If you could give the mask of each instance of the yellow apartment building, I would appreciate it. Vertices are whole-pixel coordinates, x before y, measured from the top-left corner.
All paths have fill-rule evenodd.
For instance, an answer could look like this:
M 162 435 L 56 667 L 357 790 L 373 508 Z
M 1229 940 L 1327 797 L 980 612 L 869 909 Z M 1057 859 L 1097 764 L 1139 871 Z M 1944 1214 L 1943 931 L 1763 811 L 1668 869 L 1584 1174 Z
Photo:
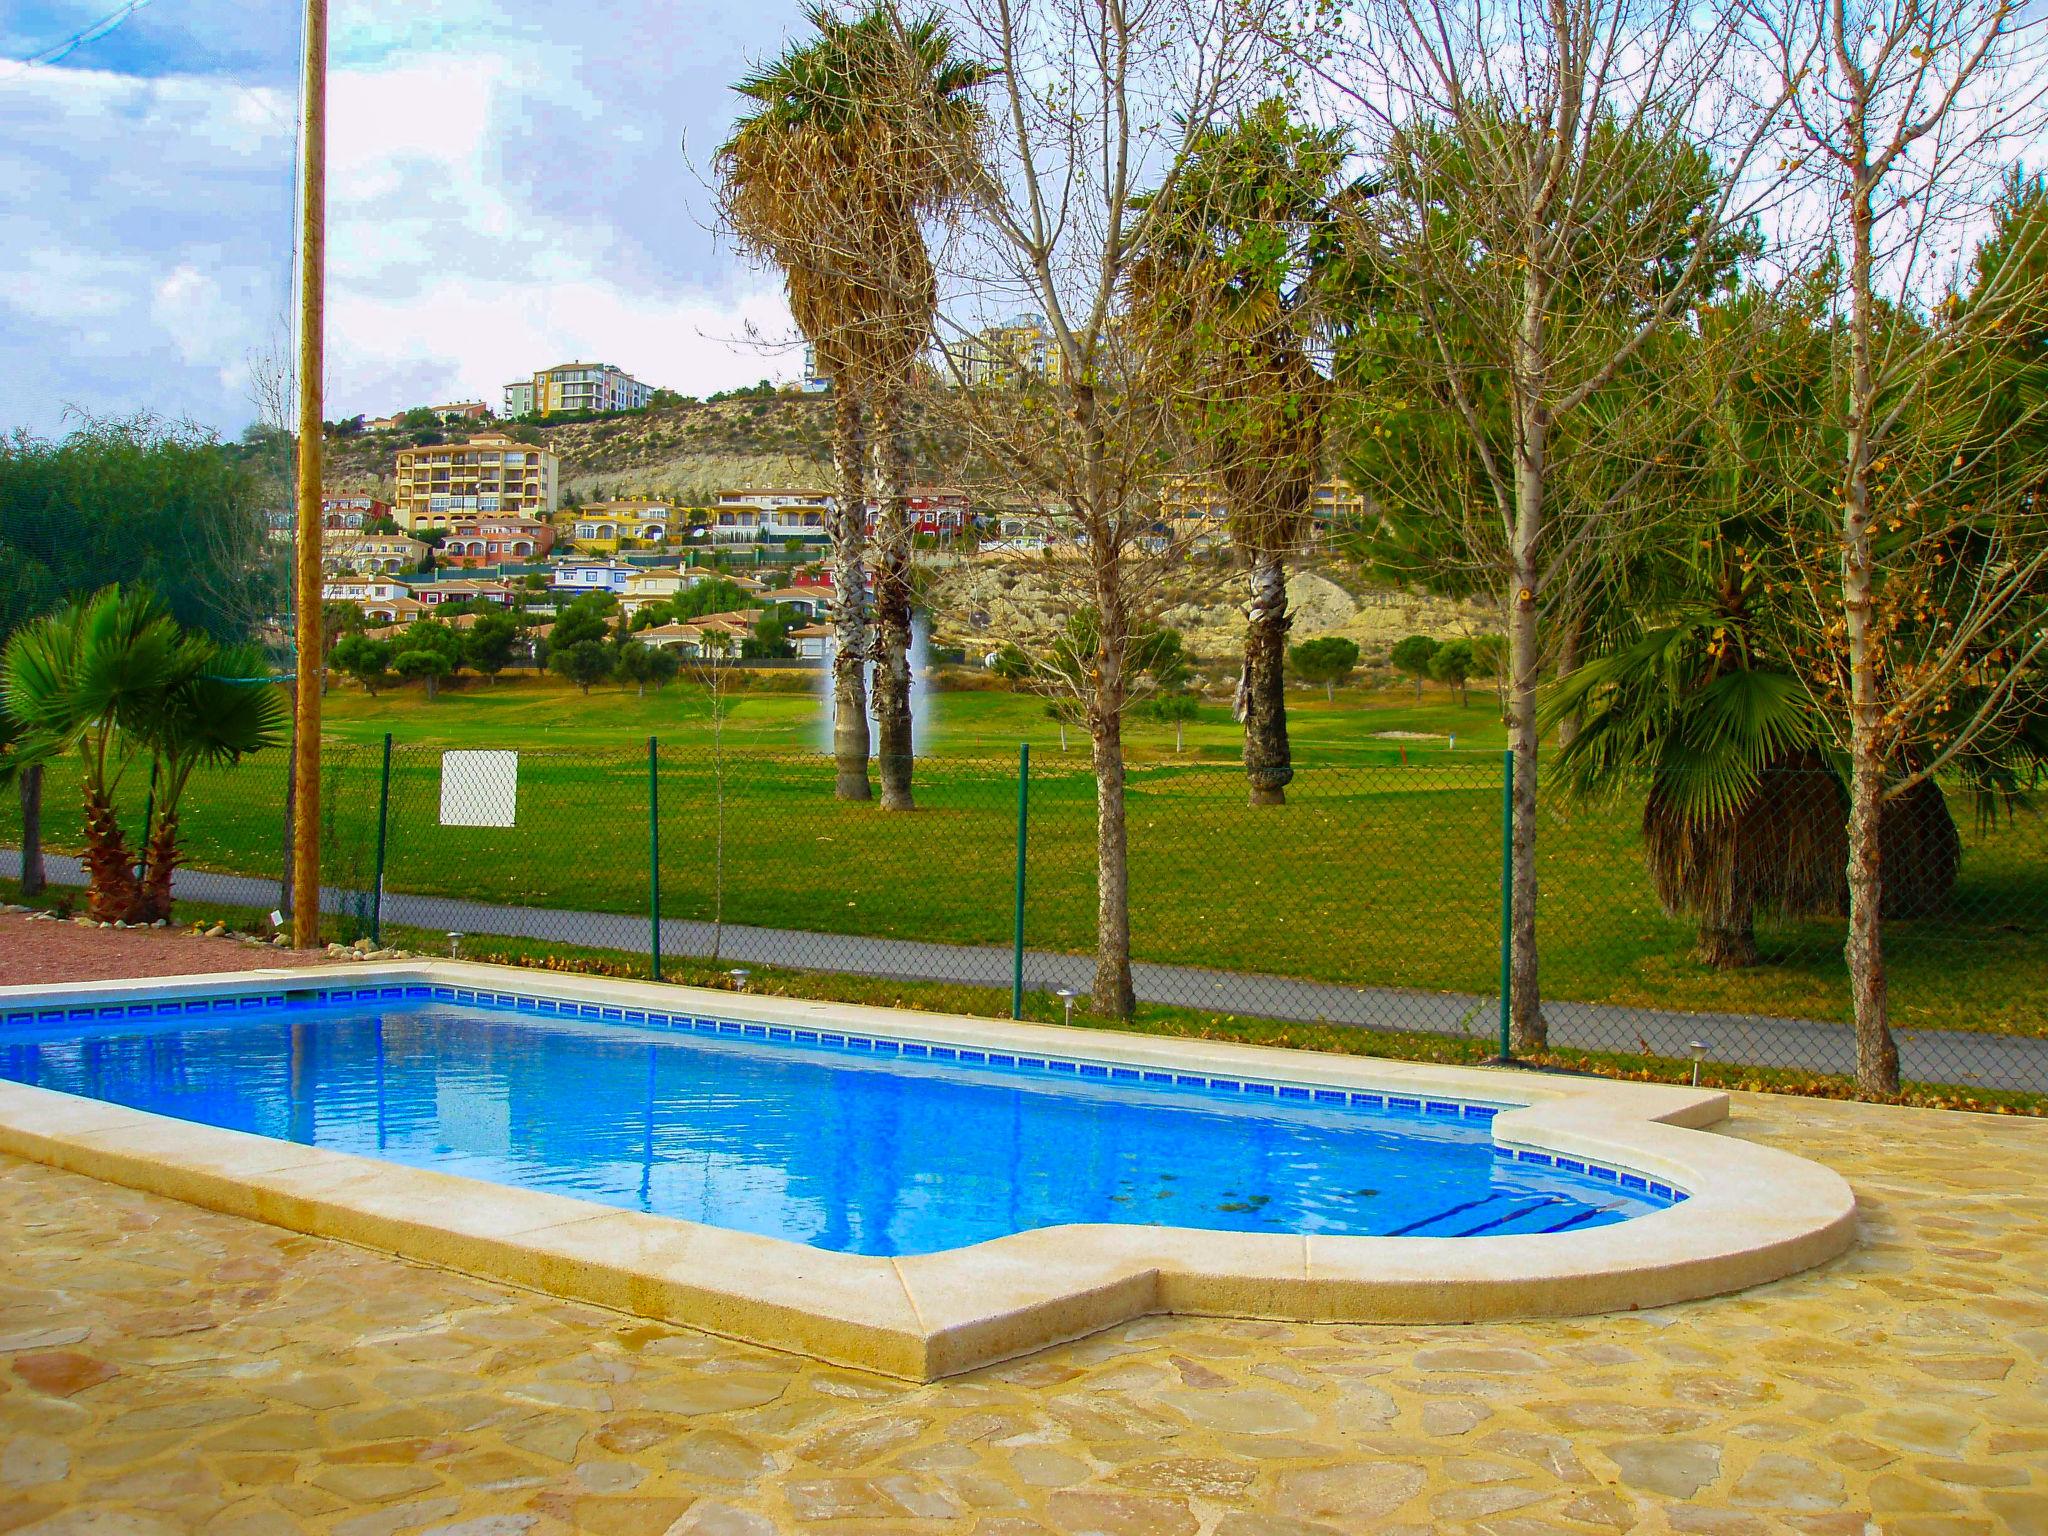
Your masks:
M 1063 375 L 1063 355 L 1043 316 L 1028 313 L 1003 324 L 986 328 L 960 345 L 957 353 L 966 384 L 975 387 L 1022 384 L 1028 379 L 1057 383 Z
M 1161 488 L 1161 515 L 1166 521 L 1182 527 L 1212 526 L 1221 532 L 1227 521 L 1227 507 L 1220 487 L 1209 476 L 1183 475 L 1168 478 Z M 1367 504 L 1364 495 L 1343 478 L 1330 477 L 1316 483 L 1311 498 L 1312 525 L 1318 534 L 1332 527 L 1358 522 L 1365 517 Z
M 471 437 L 466 443 L 402 449 L 396 456 L 395 520 L 408 532 L 448 529 L 455 520 L 472 520 L 481 513 L 547 519 L 557 508 L 559 461 L 555 454 L 494 432 Z

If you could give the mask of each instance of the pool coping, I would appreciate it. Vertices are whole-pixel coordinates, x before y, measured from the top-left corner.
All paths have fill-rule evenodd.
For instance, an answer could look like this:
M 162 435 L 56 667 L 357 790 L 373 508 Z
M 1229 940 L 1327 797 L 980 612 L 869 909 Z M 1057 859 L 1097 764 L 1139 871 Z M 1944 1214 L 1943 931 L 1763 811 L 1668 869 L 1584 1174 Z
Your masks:
M 1449 1323 L 1643 1309 L 1720 1294 L 1792 1275 L 1840 1254 L 1856 1239 L 1856 1199 L 1845 1180 L 1818 1162 L 1707 1130 L 1728 1118 L 1729 1098 L 1715 1091 L 1026 1024 L 443 961 L 418 961 L 0 988 L 0 1014 L 39 1002 L 77 1006 L 382 984 L 484 990 L 805 1030 L 859 1031 L 869 1039 L 942 1044 L 1320 1088 L 1490 1105 L 1497 1144 L 1629 1170 L 1688 1192 L 1683 1204 L 1572 1233 L 1448 1238 L 1259 1234 L 1172 1227 L 1067 1224 L 899 1259 L 856 1255 L 192 1123 L 0 1080 L 0 1151 L 194 1204 L 544 1292 L 909 1380 L 929 1382 L 1159 1312 L 1308 1321 Z

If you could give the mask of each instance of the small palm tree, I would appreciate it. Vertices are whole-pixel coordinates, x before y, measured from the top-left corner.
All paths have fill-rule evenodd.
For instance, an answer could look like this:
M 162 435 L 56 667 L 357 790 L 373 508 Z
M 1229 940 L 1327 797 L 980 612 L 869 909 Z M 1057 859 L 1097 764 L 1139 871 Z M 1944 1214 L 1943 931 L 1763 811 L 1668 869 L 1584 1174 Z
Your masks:
M 1646 786 L 1642 826 L 1646 867 L 1666 912 L 1697 918 L 1696 959 L 1720 969 L 1756 964 L 1755 919 L 1760 915 L 1823 916 L 1845 911 L 1848 802 L 1838 752 L 1806 679 L 1776 653 L 1768 638 L 1764 581 L 1747 557 L 1756 529 L 1734 519 L 1700 542 L 1698 557 L 1668 566 L 1663 578 L 1674 584 L 1654 620 L 1620 636 L 1611 650 L 1561 679 L 1545 700 L 1540 718 L 1545 730 L 1576 717 L 1581 727 L 1552 760 L 1559 785 L 1569 794 L 1594 798 L 1635 782 Z M 1941 788 L 1925 779 L 1888 800 L 1881 825 L 1887 917 L 1918 917 L 1939 908 L 1958 876 L 1962 844 Z M 1966 778 L 1996 785 L 1999 766 L 1986 757 L 1963 765 Z
M 232 767 L 253 753 L 284 741 L 290 716 L 283 692 L 267 681 L 268 666 L 260 650 L 247 646 L 219 647 L 201 641 L 184 647 L 182 668 L 164 689 L 146 729 L 156 768 L 140 893 L 141 917 L 147 922 L 171 917 L 173 876 L 180 853 L 178 839 L 182 796 L 195 769 Z
M 1822 753 L 1821 730 L 1801 681 L 1758 655 L 1719 615 L 1696 612 L 1642 634 L 1630 645 L 1593 661 L 1562 680 L 1546 703 L 1544 726 L 1581 716 L 1579 730 L 1553 761 L 1565 791 L 1590 798 L 1631 782 L 1647 782 L 1642 822 L 1645 862 L 1658 898 L 1668 912 L 1697 918 L 1696 959 L 1717 969 L 1752 965 L 1757 959 L 1754 924 L 1759 911 L 1795 916 L 1829 913 L 1837 909 L 1846 803 Z
M 115 797 L 124 776 L 146 747 L 146 728 L 160 696 L 181 663 L 182 636 L 166 612 L 147 593 L 113 586 L 22 627 L 10 640 L 5 657 L 5 708 L 45 754 L 76 752 L 80 765 L 89 915 L 102 922 L 139 917 L 142 903 L 136 862 L 116 814 Z
M 22 729 L 27 752 L 40 759 L 75 752 L 80 765 L 89 915 L 100 921 L 148 921 L 169 915 L 181 794 L 196 766 L 231 763 L 280 739 L 286 715 L 281 695 L 264 681 L 260 656 L 183 631 L 149 592 L 112 586 L 23 627 L 10 641 L 0 665 L 6 710 Z M 155 779 L 141 861 L 136 860 L 116 813 L 116 796 L 127 773 L 147 756 Z

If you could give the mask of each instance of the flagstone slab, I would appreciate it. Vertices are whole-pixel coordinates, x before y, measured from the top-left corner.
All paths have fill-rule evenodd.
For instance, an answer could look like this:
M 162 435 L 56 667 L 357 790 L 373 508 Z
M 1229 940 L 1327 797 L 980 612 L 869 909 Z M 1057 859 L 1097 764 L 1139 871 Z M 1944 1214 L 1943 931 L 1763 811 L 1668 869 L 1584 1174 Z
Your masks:
M 26 1343 L 0 1358 L 0 1529 L 266 1536 L 416 1531 L 448 1536 L 556 1536 L 596 1528 L 691 1536 L 764 1536 L 807 1529 L 956 1536 L 1066 1536 L 1086 1530 L 1190 1531 L 1215 1536 L 1731 1532 L 1906 1536 L 1915 1531 L 2048 1532 L 2048 1123 L 1735 1094 L 1723 1136 L 1820 1159 L 1850 1180 L 1864 1217 L 1861 1241 L 1831 1264 L 1736 1295 L 1610 1315 L 1432 1326 L 1150 1316 L 1021 1359 L 925 1385 L 890 1380 L 304 1235 L 6 1156 L 0 1160 L 0 1331 Z M 35 1356 L 72 1355 L 112 1368 L 30 1365 Z

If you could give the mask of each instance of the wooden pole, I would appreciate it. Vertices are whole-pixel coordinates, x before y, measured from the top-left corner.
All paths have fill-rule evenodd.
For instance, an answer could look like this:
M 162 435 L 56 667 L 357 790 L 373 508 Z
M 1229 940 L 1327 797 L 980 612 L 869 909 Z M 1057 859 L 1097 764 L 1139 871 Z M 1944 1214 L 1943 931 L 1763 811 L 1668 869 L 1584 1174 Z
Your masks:
M 294 898 L 292 931 L 294 947 L 313 948 L 318 942 L 321 888 L 319 827 L 322 635 L 322 502 L 325 167 L 327 0 L 305 0 L 300 192 L 296 592 L 296 666 L 294 734 Z

